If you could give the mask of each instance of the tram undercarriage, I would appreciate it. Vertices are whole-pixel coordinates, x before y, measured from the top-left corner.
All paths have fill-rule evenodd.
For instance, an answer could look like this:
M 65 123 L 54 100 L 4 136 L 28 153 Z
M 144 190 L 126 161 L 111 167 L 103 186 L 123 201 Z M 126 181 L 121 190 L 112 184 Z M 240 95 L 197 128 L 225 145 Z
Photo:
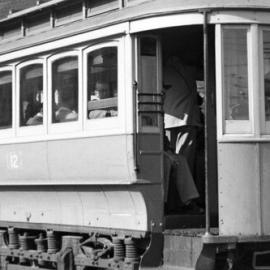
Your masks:
M 9 270 L 38 269 L 55 269 L 59 270 L 68 269 L 74 269 L 81 270 L 86 268 L 91 269 L 128 269 L 132 270 L 138 269 L 140 261 L 140 257 L 145 251 L 149 243 L 149 237 L 138 239 L 122 236 L 110 235 L 94 232 L 90 234 L 77 234 L 58 232 L 51 230 L 43 231 L 16 229 L 10 226 L 8 229 L 0 231 L 0 245 L 1 269 Z

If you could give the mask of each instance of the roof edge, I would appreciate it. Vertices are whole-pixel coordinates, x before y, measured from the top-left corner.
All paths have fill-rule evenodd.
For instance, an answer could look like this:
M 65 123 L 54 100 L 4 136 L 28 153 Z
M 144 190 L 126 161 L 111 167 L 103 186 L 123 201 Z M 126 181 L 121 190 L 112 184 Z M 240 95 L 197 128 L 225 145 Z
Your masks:
M 1 20 L 0 19 L 0 23 L 8 21 L 12 19 L 18 18 L 30 13 L 34 13 L 35 12 L 43 10 L 41 9 L 49 8 L 49 7 L 57 5 L 64 2 L 66 2 L 69 0 L 51 0 L 51 1 L 39 4 L 35 6 L 31 7 L 19 11 L 13 12 L 15 13 L 10 14 L 5 18 Z

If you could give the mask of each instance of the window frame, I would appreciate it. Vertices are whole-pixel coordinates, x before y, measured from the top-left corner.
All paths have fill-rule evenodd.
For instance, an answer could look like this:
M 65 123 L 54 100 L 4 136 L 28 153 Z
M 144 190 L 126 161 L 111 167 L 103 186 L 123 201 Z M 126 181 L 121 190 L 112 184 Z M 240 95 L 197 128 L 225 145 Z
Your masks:
M 252 25 L 232 25 L 226 24 L 222 25 L 218 24 L 216 27 L 216 57 L 217 61 L 216 68 L 216 79 L 217 89 L 220 89 L 221 91 L 217 91 L 217 110 L 218 114 L 217 118 L 218 122 L 218 138 L 241 137 L 254 137 L 257 132 L 257 128 L 255 125 L 255 118 L 257 121 L 256 111 L 254 110 L 256 102 L 255 95 L 256 89 L 257 87 L 253 79 L 257 77 L 255 68 L 253 67 L 256 61 L 255 56 L 256 48 L 254 40 L 256 39 L 256 28 Z M 249 113 L 249 120 L 226 120 L 225 107 L 225 89 L 224 82 L 225 84 L 224 75 L 224 47 L 223 40 L 224 29 L 243 29 L 247 30 L 246 40 L 247 42 L 247 69 L 248 91 Z
M 39 59 L 35 59 L 19 63 L 16 67 L 16 83 L 15 87 L 16 95 L 16 134 L 18 137 L 25 136 L 45 135 L 47 132 L 47 124 L 46 126 L 47 120 L 47 93 L 46 88 L 47 90 L 46 79 L 47 76 L 46 71 L 46 62 L 44 58 L 37 58 Z M 22 68 L 24 68 L 28 66 L 34 65 L 37 64 L 41 64 L 43 67 L 43 124 L 34 126 L 20 126 L 20 76 Z
M 124 42 L 123 38 L 113 40 L 101 42 L 88 47 L 83 50 L 83 79 L 84 77 L 83 87 L 84 89 L 83 94 L 87 102 L 84 102 L 83 106 L 84 122 L 84 130 L 93 134 L 99 134 L 102 130 L 102 134 L 113 133 L 117 132 L 117 130 L 121 129 L 123 121 L 124 111 L 123 113 L 125 101 L 124 91 L 125 83 L 125 66 L 125 49 Z M 93 119 L 88 119 L 87 106 L 88 101 L 87 99 L 87 95 L 88 79 L 87 75 L 88 71 L 88 54 L 96 50 L 101 49 L 108 47 L 117 47 L 117 80 L 118 86 L 117 93 L 117 103 L 118 115 L 115 117 L 109 117 Z
M 260 26 L 258 32 L 259 40 L 258 45 L 259 43 L 259 66 L 260 74 L 259 78 L 260 86 L 260 101 L 261 99 L 260 108 L 260 114 L 261 136 L 264 137 L 269 137 L 270 135 L 270 121 L 266 121 L 265 118 L 265 90 L 264 85 L 265 87 L 264 78 L 264 58 L 263 39 L 263 32 L 267 30 L 270 34 L 270 26 Z
M 157 82 L 156 80 L 157 88 L 157 92 L 154 94 L 162 94 L 162 80 L 163 80 L 162 76 L 163 72 L 162 71 L 161 42 L 159 37 L 155 35 L 152 35 L 142 34 L 135 37 L 135 57 L 136 61 L 135 68 L 135 74 L 136 80 L 138 84 L 138 92 L 141 93 L 142 76 L 141 75 L 142 70 L 141 69 L 142 62 L 141 53 L 141 43 L 140 43 L 142 38 L 152 38 L 156 40 L 156 61 Z M 137 128 L 136 132 L 139 133 L 160 133 L 163 129 L 163 116 L 159 113 L 157 111 L 157 121 L 158 126 L 148 126 L 142 125 L 141 117 L 139 113 L 139 109 L 137 104 L 136 103 L 137 109 L 136 107 L 137 121 Z M 157 100 L 161 100 L 161 96 L 160 98 L 157 98 Z M 161 106 L 157 105 L 156 105 L 157 108 Z
M 48 105 L 48 115 L 47 113 L 48 121 L 47 119 L 48 127 L 48 134 L 53 134 L 74 133 L 82 131 L 82 73 L 81 69 L 82 65 L 82 57 L 81 50 L 75 48 L 74 50 L 61 53 L 52 55 L 48 57 L 48 77 L 47 81 L 48 83 L 47 87 L 48 91 L 47 99 Z M 52 122 L 52 85 L 53 87 L 52 78 L 52 67 L 54 62 L 65 58 L 74 57 L 74 56 L 78 58 L 78 120 L 69 122 L 55 123 Z
M 6 67 L 0 68 L 0 73 L 3 72 L 11 72 L 12 82 L 12 90 L 11 88 L 12 94 L 12 126 L 9 128 L 4 129 L 0 129 L 0 139 L 12 138 L 15 137 L 16 133 L 15 134 L 16 116 L 15 110 L 16 106 L 15 100 L 16 102 L 15 85 L 15 75 L 14 77 L 15 71 L 15 66 L 8 66 Z
M 249 120 L 227 120 L 225 119 L 226 115 L 225 110 L 226 110 L 225 105 L 225 86 L 224 69 L 224 65 L 223 66 L 222 65 L 223 70 L 222 75 L 223 80 L 222 84 L 223 94 L 223 111 L 224 127 L 223 132 L 226 134 L 239 134 L 237 133 L 251 134 L 253 133 L 252 124 L 253 123 L 251 105 L 252 102 L 251 97 L 251 91 L 252 91 L 250 83 L 250 33 L 250 29 L 249 27 L 241 26 L 225 26 L 222 28 L 222 48 L 223 46 L 222 55 L 222 63 L 224 64 L 224 51 L 223 43 L 224 41 L 223 37 L 224 33 L 223 31 L 226 29 L 243 29 L 247 31 L 246 33 L 246 37 L 247 59 L 247 73 L 248 93 L 249 115 Z

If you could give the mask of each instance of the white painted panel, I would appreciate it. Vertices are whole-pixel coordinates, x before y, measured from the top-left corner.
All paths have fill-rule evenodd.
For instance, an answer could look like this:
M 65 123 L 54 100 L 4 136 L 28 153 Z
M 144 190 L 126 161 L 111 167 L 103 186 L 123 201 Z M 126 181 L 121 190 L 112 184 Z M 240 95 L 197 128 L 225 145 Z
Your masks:
M 17 222 L 26 222 L 45 223 L 53 220 L 55 224 L 61 223 L 61 210 L 60 206 L 59 201 L 55 192 L 47 192 L 45 191 L 41 192 L 17 191 L 9 192 L 1 192 L 0 207 L 0 220 L 7 220 Z
M 258 157 L 258 149 L 257 144 L 248 143 L 220 143 L 218 146 L 218 153 L 219 195 L 219 227 L 221 235 L 253 235 L 261 233 L 260 212 L 260 204 L 259 191 L 260 187 Z
M 269 164 L 270 158 L 270 143 L 263 143 L 260 145 L 260 149 L 261 155 L 260 154 L 261 172 L 261 192 L 262 200 L 261 198 L 262 206 L 262 228 L 263 234 L 270 234 L 270 210 L 269 212 L 270 206 L 270 195 L 269 197 L 270 191 L 270 168 Z
M 0 172 L 1 170 L 0 184 L 10 184 L 14 183 L 21 184 L 27 182 L 33 182 L 39 184 L 49 180 L 47 158 L 47 148 L 45 142 L 40 142 L 36 143 L 25 144 L 11 145 L 2 145 L 0 149 Z
M 209 22 L 213 24 L 224 23 L 242 23 L 240 24 L 249 23 L 263 23 L 267 24 L 270 23 L 269 13 L 267 12 L 255 11 L 249 10 L 251 11 L 238 11 L 240 10 L 235 11 L 231 10 L 229 11 L 223 10 L 225 11 L 220 11 L 214 12 L 211 14 Z
M 146 203 L 141 192 L 135 191 L 128 191 L 123 189 L 94 187 L 83 190 L 74 191 L 70 190 L 65 191 L 59 190 L 49 190 L 41 192 L 32 190 L 16 191 L 10 191 L 0 192 L 0 220 L 14 222 L 27 222 L 51 224 L 85 226 L 104 228 L 114 229 L 133 230 L 146 231 L 148 222 L 147 217 Z
M 114 136 L 110 136 L 70 139 L 66 139 L 43 142 L 24 143 L 11 145 L 2 145 L 0 148 L 0 168 L 1 172 L 0 185 L 44 185 L 61 184 L 59 185 L 82 184 L 92 185 L 101 184 L 129 184 L 136 181 L 136 174 L 134 170 L 134 159 L 131 135 L 118 135 Z
M 4 54 L 0 56 L 0 62 L 9 61 L 16 58 L 24 56 L 29 56 L 34 54 L 43 53 L 50 50 L 54 50 L 65 47 L 67 45 L 74 45 L 79 42 L 83 42 L 106 37 L 118 34 L 123 34 L 127 33 L 129 29 L 128 27 L 128 23 L 120 23 L 122 24 L 114 25 L 110 26 L 89 32 L 60 39 L 54 42 L 33 46 L 22 50 Z
M 199 13 L 191 13 L 187 14 L 181 14 L 165 16 L 154 17 L 133 21 L 130 24 L 130 33 L 134 33 L 144 31 L 162 28 L 179 26 L 188 25 L 203 24 L 203 15 Z
M 125 136 L 111 136 L 109 137 L 97 137 L 87 139 L 73 140 L 52 141 L 48 142 L 48 154 L 50 177 L 54 183 L 57 182 L 78 184 L 79 183 L 95 184 L 106 183 L 129 183 L 131 180 L 128 170 L 128 164 L 131 160 L 127 159 Z
M 96 227 L 100 226 L 105 227 L 110 227 L 110 222 L 109 213 L 108 202 L 106 199 L 105 194 L 100 187 L 94 187 L 89 191 L 82 192 L 84 191 L 79 192 L 79 196 L 82 203 L 83 210 L 84 216 L 83 215 L 84 223 L 87 226 L 92 226 Z

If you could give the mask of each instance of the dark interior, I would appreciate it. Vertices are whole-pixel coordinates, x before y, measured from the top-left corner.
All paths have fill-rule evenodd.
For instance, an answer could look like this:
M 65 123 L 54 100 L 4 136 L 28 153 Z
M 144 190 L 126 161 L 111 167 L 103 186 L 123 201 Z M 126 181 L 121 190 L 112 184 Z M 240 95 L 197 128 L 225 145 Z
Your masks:
M 173 181 L 170 181 L 169 188 L 168 199 L 164 209 L 166 217 L 166 224 L 167 228 L 182 227 L 188 228 L 195 227 L 201 227 L 205 225 L 205 159 L 207 160 L 208 167 L 209 195 L 210 225 L 213 227 L 217 226 L 218 220 L 218 205 L 217 182 L 217 155 L 216 132 L 215 90 L 215 58 L 214 35 L 214 28 L 208 25 L 208 59 L 209 63 L 208 76 L 208 88 L 210 99 L 208 97 L 208 119 L 205 119 L 204 114 L 205 110 L 204 103 L 206 92 L 204 88 L 204 53 L 203 26 L 198 25 L 187 26 L 164 29 L 156 31 L 155 34 L 161 38 L 162 50 L 162 58 L 163 66 L 170 55 L 175 55 L 184 61 L 196 66 L 199 71 L 196 78 L 197 82 L 197 90 L 202 98 L 200 102 L 202 121 L 204 124 L 197 134 L 197 142 L 195 164 L 195 169 L 193 174 L 194 182 L 201 197 L 196 202 L 203 211 L 197 211 L 193 209 L 186 209 L 182 207 L 181 200 L 178 195 Z M 205 128 L 207 133 L 207 149 L 205 149 Z M 205 157 L 205 151 L 207 152 L 207 156 Z

